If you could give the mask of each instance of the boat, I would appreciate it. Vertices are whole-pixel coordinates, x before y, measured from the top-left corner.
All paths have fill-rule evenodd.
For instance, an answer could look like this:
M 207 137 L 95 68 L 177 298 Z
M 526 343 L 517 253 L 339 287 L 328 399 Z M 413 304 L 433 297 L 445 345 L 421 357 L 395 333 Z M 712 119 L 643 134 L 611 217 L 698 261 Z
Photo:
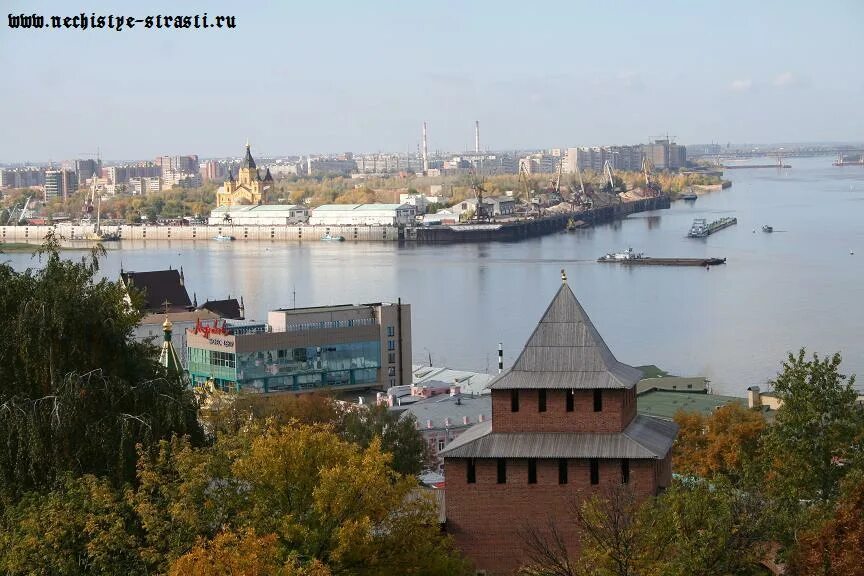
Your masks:
M 646 259 L 647 257 L 642 253 L 635 253 L 632 248 L 628 248 L 625 252 L 608 253 L 598 259 L 598 262 L 615 262 Z
M 763 225 L 762 227 L 762 231 L 768 233 L 772 233 L 773 231 L 773 227 L 768 225 Z
M 682 200 L 689 201 L 693 201 L 697 200 L 698 196 L 694 193 L 690 193 L 684 194 L 678 197 Z
M 102 232 L 100 235 L 100 241 L 117 241 L 121 240 L 121 236 L 119 232 Z
M 338 235 L 332 235 L 328 233 L 321 237 L 321 240 L 326 241 L 343 241 L 346 239 L 342 236 Z
M 730 226 L 737 224 L 737 218 L 731 217 L 725 217 L 712 222 L 709 224 L 706 219 L 694 219 L 693 223 L 689 232 L 688 233 L 688 237 L 693 238 L 704 238 L 718 231 Z
M 566 230 L 569 232 L 575 231 L 577 227 L 576 223 L 573 218 L 569 218 L 566 225 Z
M 235 240 L 234 236 L 229 235 L 225 235 L 219 234 L 213 238 L 213 240 L 220 241 L 231 241 Z

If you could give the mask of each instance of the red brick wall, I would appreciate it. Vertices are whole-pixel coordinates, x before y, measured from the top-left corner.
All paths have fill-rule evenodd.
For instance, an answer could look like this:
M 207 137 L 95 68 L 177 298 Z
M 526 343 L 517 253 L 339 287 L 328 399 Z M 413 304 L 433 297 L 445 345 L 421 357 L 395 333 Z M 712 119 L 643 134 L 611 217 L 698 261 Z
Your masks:
M 507 460 L 507 484 L 497 484 L 497 465 L 494 459 L 476 459 L 476 483 L 467 485 L 466 476 L 467 460 L 446 458 L 446 501 L 447 529 L 461 550 L 474 562 L 477 569 L 487 570 L 490 575 L 510 574 L 528 560 L 524 547 L 524 531 L 532 526 L 546 528 L 551 520 L 567 542 L 568 549 L 574 557 L 578 552 L 578 532 L 573 520 L 572 507 L 594 493 L 602 494 L 604 490 L 621 481 L 621 460 L 599 460 L 599 485 L 590 485 L 590 465 L 588 460 L 571 460 L 568 464 L 568 485 L 558 485 L 558 460 L 537 460 L 537 484 L 528 484 L 528 460 Z M 639 499 L 643 499 L 658 492 L 655 480 L 658 468 L 653 460 L 630 460 L 630 484 Z
M 594 397 L 593 390 L 574 390 L 574 412 L 566 412 L 566 390 L 552 389 L 546 391 L 546 412 L 538 412 L 538 401 L 539 389 L 520 389 L 519 394 L 519 412 L 511 412 L 511 390 L 492 390 L 492 424 L 494 432 L 578 432 L 611 433 L 622 431 L 636 415 L 636 403 L 635 390 L 602 390 L 602 411 L 594 413 Z

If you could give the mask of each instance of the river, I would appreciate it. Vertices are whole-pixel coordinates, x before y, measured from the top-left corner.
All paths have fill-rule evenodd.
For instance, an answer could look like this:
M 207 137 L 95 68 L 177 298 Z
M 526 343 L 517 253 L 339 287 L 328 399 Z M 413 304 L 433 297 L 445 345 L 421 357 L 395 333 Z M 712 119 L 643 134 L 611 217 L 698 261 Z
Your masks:
M 504 345 L 505 367 L 513 362 L 560 284 L 560 269 L 566 269 L 571 288 L 618 359 L 632 365 L 653 364 L 678 375 L 709 377 L 715 392 L 741 396 L 750 385 L 762 385 L 776 375 L 787 353 L 803 347 L 824 354 L 842 352 L 842 372 L 864 374 L 864 168 L 831 166 L 831 158 L 793 158 L 791 170 L 763 169 L 726 171 L 733 187 L 704 195 L 693 203 L 675 201 L 670 209 L 637 214 L 612 224 L 513 243 L 401 246 L 394 243 L 294 243 L 140 242 L 109 250 L 101 272 L 116 279 L 121 268 L 140 271 L 183 266 L 188 290 L 200 301 L 243 295 L 248 318 L 265 319 L 267 310 L 280 307 L 387 301 L 411 303 L 414 360 L 457 368 L 496 371 L 498 342 Z M 596 263 L 597 256 L 629 247 L 655 257 L 727 257 L 729 263 L 706 270 L 698 267 L 630 267 Z M 714 218 L 737 216 L 738 224 L 700 241 L 685 237 L 694 217 Z M 0 255 L 20 269 L 32 261 L 26 253 Z M 762 233 L 762 224 L 773 225 L 774 234 Z

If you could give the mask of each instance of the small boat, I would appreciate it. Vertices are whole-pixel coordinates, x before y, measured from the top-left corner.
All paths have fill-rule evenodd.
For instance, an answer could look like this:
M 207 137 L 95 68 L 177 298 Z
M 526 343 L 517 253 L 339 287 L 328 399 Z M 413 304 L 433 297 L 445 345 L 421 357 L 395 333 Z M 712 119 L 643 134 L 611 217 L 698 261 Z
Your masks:
M 328 233 L 321 237 L 321 240 L 326 241 L 343 241 L 346 239 L 342 236 L 338 235 L 331 235 Z
M 773 231 L 773 227 L 768 225 L 763 225 L 762 227 L 762 231 L 766 233 L 772 233 Z
M 693 201 L 697 200 L 698 196 L 694 193 L 687 193 L 689 194 L 684 194 L 678 197 L 682 200 L 689 201 Z
M 217 241 L 232 241 L 236 239 L 233 236 L 220 234 L 216 236 L 213 239 Z
M 100 236 L 101 241 L 117 241 L 121 240 L 120 232 L 102 232 Z

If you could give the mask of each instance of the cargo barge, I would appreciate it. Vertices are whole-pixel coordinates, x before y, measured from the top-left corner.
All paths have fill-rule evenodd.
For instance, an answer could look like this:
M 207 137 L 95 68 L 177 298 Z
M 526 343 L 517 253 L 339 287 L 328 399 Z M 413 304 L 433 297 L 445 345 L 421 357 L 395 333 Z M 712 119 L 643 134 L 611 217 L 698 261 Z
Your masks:
M 704 238 L 716 232 L 733 225 L 737 224 L 737 218 L 731 217 L 727 217 L 711 222 L 710 224 L 704 219 L 696 219 L 695 218 L 687 237 L 694 238 Z
M 722 264 L 726 264 L 726 258 L 657 258 L 646 256 L 642 253 L 634 253 L 631 247 L 628 251 L 617 253 L 610 253 L 598 258 L 597 262 L 606 263 L 615 263 L 629 265 L 677 266 L 700 266 L 705 267 Z

